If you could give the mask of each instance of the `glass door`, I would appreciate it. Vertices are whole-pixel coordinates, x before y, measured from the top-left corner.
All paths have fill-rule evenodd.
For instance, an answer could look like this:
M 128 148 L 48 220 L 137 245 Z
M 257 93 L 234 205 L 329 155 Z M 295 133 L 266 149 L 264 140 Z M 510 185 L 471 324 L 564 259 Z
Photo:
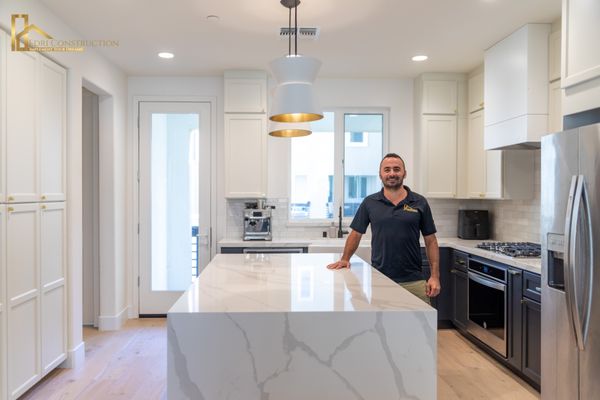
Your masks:
M 211 213 L 210 194 L 210 103 L 194 102 L 139 102 L 140 125 L 139 132 L 139 222 L 139 258 L 140 262 L 139 301 L 141 315 L 164 315 L 210 260 Z

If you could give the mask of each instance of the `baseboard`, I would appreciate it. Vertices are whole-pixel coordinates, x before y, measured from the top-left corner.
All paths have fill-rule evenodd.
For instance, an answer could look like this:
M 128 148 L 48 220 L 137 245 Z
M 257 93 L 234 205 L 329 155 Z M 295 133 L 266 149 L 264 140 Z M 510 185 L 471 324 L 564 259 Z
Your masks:
M 125 307 L 121 312 L 114 316 L 98 316 L 98 329 L 101 331 L 109 331 L 118 330 L 124 325 L 128 318 L 128 313 L 129 307 Z
M 78 368 L 85 363 L 85 342 L 81 341 L 74 349 L 68 351 L 66 360 L 62 362 L 59 366 L 59 368 Z

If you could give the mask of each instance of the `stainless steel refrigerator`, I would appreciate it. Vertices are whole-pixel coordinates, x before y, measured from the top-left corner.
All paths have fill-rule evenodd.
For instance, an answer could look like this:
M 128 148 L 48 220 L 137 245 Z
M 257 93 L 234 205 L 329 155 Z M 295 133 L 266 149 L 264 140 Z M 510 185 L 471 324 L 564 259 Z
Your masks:
M 600 399 L 600 123 L 545 136 L 542 140 L 541 161 L 542 310 L 541 391 L 543 400 L 585 400 Z

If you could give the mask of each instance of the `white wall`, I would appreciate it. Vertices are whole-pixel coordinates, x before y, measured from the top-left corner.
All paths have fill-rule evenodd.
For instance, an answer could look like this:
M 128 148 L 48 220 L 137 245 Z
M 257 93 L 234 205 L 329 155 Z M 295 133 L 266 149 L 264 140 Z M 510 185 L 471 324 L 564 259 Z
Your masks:
M 69 362 L 77 363 L 83 360 L 82 321 L 82 165 L 82 87 L 84 80 L 88 82 L 89 89 L 103 96 L 101 108 L 112 121 L 102 120 L 100 129 L 101 199 L 100 219 L 103 223 L 100 234 L 101 268 L 102 273 L 101 284 L 102 299 L 100 313 L 109 323 L 126 307 L 125 274 L 126 253 L 125 242 L 125 195 L 126 178 L 125 174 L 126 90 L 126 78 L 124 73 L 91 49 L 81 53 L 51 53 L 51 58 L 68 69 L 67 94 L 67 177 L 68 231 L 68 275 L 69 333 L 68 338 Z M 39 1 L 31 0 L 1 0 L 0 5 L 0 28 L 10 33 L 11 13 L 29 13 L 29 21 L 43 29 L 57 39 L 81 39 L 82 37 L 67 26 Z

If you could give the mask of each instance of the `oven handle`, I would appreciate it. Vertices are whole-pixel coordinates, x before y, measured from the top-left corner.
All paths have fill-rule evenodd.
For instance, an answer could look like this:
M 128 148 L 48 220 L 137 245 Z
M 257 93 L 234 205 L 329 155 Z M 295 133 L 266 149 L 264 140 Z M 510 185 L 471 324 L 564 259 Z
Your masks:
M 505 292 L 506 286 L 505 284 L 499 283 L 488 279 L 479 274 L 469 271 L 468 275 L 469 279 L 488 287 L 499 290 Z

